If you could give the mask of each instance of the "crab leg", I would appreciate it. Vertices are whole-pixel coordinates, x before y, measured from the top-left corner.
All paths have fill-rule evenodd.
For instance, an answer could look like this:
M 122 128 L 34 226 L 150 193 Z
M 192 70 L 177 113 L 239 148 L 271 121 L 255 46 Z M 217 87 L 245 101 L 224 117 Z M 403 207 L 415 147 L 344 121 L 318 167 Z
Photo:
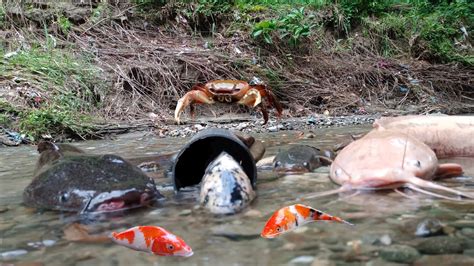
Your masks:
M 214 100 L 209 95 L 202 91 L 198 90 L 192 90 L 184 95 L 183 97 L 179 99 L 175 110 L 175 120 L 179 125 L 180 123 L 180 116 L 184 109 L 189 105 L 191 105 L 191 112 L 193 113 L 194 108 L 193 110 L 192 106 L 194 103 L 198 103 L 213 104 Z

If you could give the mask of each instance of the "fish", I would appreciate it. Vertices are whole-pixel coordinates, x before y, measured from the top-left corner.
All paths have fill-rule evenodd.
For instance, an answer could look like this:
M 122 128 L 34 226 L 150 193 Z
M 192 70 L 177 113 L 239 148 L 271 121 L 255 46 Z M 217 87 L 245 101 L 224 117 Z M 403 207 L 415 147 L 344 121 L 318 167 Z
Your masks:
M 427 145 L 408 134 L 397 131 L 387 130 L 372 130 L 368 134 L 345 147 L 337 156 L 331 165 L 330 172 L 330 179 L 341 187 L 333 190 L 313 193 L 301 198 L 306 199 L 325 196 L 338 193 L 350 191 L 393 189 L 399 192 L 398 188 L 405 187 L 432 196 L 452 200 L 460 200 L 464 198 L 474 198 L 472 193 L 460 191 L 437 184 L 430 181 L 438 177 L 450 177 L 462 175 L 463 170 L 461 165 L 452 163 L 439 164 L 435 153 Z M 433 192 L 428 190 L 433 190 L 450 194 L 449 196 Z
M 305 145 L 292 145 L 288 150 L 284 150 L 279 152 L 276 156 L 273 161 L 273 171 L 281 173 L 298 173 L 311 172 L 316 169 L 322 166 L 326 166 L 330 165 L 334 156 L 333 152 L 327 151 L 322 151 L 319 149 L 311 146 Z
M 75 151 L 69 147 L 72 152 L 60 151 L 66 147 L 54 144 L 39 146 L 41 151 L 40 158 L 41 164 L 37 166 L 34 177 L 23 193 L 23 201 L 27 206 L 39 209 L 45 209 L 83 213 L 100 213 L 124 210 L 148 205 L 163 197 L 157 189 L 154 181 L 138 168 L 119 156 L 111 154 L 99 155 L 93 155 Z
M 163 228 L 158 226 L 136 226 L 121 232 L 115 232 L 111 233 L 110 237 L 112 241 L 120 245 L 136 250 L 151 253 L 160 256 L 176 256 L 189 257 L 193 255 L 192 248 L 181 238 L 169 232 Z
M 336 216 L 333 216 L 318 210 L 312 207 L 301 204 L 297 204 L 284 207 L 275 212 L 267 221 L 260 235 L 264 238 L 274 238 L 280 235 L 291 231 L 301 226 L 311 222 L 320 221 L 332 221 L 349 225 L 353 226 L 355 225 L 342 219 Z
M 200 202 L 206 209 L 215 214 L 233 214 L 245 209 L 256 196 L 256 193 L 253 188 L 250 179 L 245 173 L 241 166 L 232 156 L 225 152 L 221 152 L 207 167 L 201 182 L 200 198 Z
M 411 116 L 385 117 L 375 120 L 373 127 L 377 130 L 389 130 L 403 132 L 415 138 L 429 146 L 435 153 L 438 158 L 461 157 L 474 157 L 474 116 L 425 115 L 409 115 Z

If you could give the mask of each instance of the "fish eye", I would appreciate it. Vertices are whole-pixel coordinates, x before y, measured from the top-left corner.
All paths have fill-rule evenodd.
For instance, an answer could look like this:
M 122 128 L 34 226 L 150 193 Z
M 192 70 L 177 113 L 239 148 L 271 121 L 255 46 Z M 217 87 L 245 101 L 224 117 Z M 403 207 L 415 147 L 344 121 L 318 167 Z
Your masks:
M 282 228 L 279 226 L 277 226 L 276 229 L 277 232 L 280 233 L 282 232 Z
M 166 246 L 168 250 L 174 250 L 174 246 L 171 244 L 167 244 Z
M 276 166 L 274 167 L 278 167 L 281 166 L 281 162 L 280 161 L 276 161 L 274 165 Z
M 62 202 L 67 202 L 69 199 L 69 193 L 65 192 L 66 193 L 62 193 L 59 199 L 61 203 Z
M 420 168 L 421 168 L 421 162 L 419 160 L 416 162 L 416 166 Z
M 303 162 L 303 166 L 306 167 L 310 166 L 309 165 L 308 162 Z

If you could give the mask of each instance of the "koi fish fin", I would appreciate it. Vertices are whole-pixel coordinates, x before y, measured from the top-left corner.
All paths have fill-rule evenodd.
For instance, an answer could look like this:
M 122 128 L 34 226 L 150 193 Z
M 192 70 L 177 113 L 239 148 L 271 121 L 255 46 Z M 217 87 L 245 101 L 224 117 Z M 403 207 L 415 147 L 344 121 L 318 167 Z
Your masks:
M 439 164 L 437 169 L 435 175 L 437 178 L 445 178 L 458 176 L 462 175 L 463 171 L 462 166 L 458 164 L 452 163 L 446 163 L 442 164 Z
M 424 180 L 414 176 L 407 178 L 406 181 L 407 185 L 413 185 L 415 186 L 410 186 L 410 188 L 415 188 L 413 189 L 418 191 L 423 189 L 420 188 L 425 188 L 437 190 L 442 191 L 453 194 L 459 197 L 474 199 L 474 195 L 466 193 L 446 187 L 429 181 Z M 442 198 L 443 198 L 443 196 L 436 193 L 432 194 Z M 450 198 L 453 199 L 455 198 Z

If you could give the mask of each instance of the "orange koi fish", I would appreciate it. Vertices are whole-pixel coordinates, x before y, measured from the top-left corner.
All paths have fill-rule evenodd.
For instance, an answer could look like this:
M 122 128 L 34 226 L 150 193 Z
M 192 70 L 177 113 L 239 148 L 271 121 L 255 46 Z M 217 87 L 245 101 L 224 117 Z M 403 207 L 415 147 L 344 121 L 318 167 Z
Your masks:
M 181 256 L 188 257 L 193 255 L 192 249 L 179 237 L 158 226 L 137 226 L 119 233 L 113 232 L 111 235 L 111 239 L 115 242 L 119 244 L 135 250 L 147 252 L 161 256 Z
M 267 222 L 262 231 L 261 236 L 265 238 L 273 238 L 282 234 L 290 231 L 295 229 L 300 226 L 310 222 L 321 220 L 332 221 L 348 224 L 353 226 L 353 224 L 341 219 L 341 218 L 327 214 L 308 206 L 300 204 L 297 204 L 289 206 L 280 209 L 273 214 Z

